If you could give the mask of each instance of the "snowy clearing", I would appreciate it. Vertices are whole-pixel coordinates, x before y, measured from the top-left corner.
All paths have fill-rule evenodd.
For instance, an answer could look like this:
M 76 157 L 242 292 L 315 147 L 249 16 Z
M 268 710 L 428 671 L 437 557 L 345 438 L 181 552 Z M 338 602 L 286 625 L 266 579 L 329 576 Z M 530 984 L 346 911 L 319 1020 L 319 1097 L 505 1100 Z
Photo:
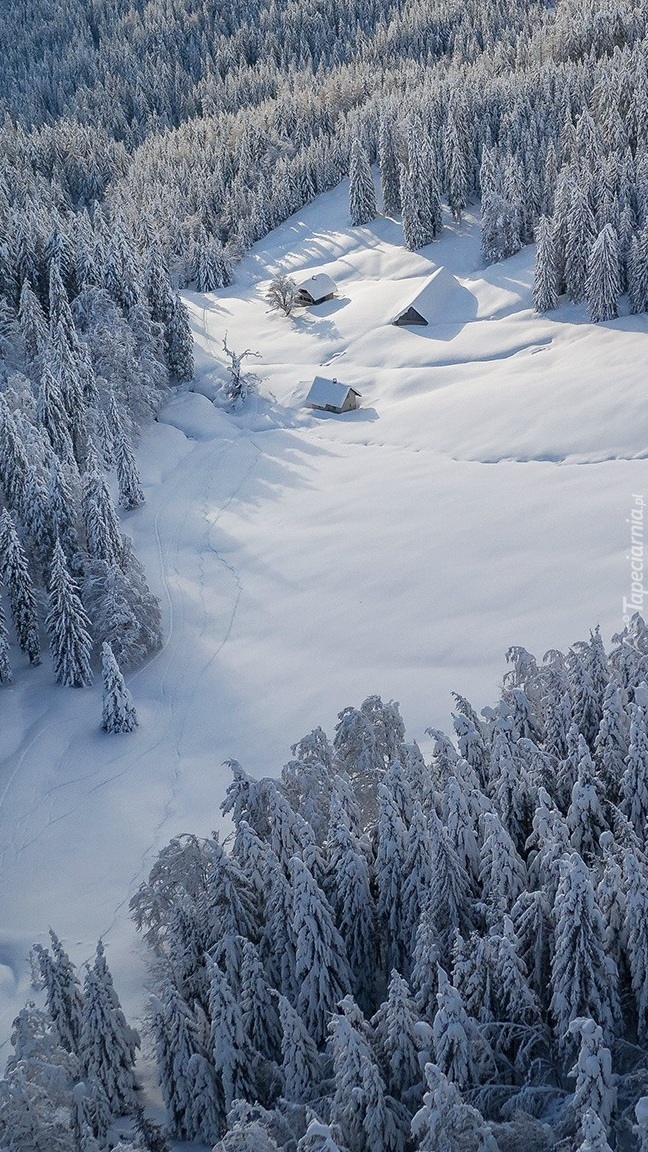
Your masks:
M 622 626 L 622 601 L 630 591 L 628 510 L 643 489 L 647 448 L 643 375 L 648 329 L 646 316 L 624 316 L 599 328 L 586 321 L 584 307 L 564 305 L 543 317 L 531 311 L 532 248 L 488 270 L 480 267 L 478 231 L 473 218 L 446 228 L 439 242 L 414 255 L 402 248 L 400 226 L 388 219 L 349 229 L 345 184 L 293 217 L 245 256 L 232 287 L 209 296 L 186 293 L 196 340 L 196 391 L 178 394 L 143 437 L 139 454 L 148 503 L 122 519 L 165 612 L 166 644 L 147 666 L 127 678 L 141 719 L 137 733 L 110 737 L 99 731 L 101 684 L 78 692 L 54 686 L 49 663 L 33 671 L 15 659 L 15 685 L 2 689 L 4 750 L 0 780 L 0 856 L 3 875 L 0 942 L 1 1039 L 6 1043 L 15 1013 L 29 995 L 27 951 L 53 925 L 76 964 L 90 958 L 101 934 L 122 1002 L 135 1023 L 143 1006 L 144 960 L 128 915 L 128 900 L 168 838 L 181 831 L 208 832 L 222 823 L 218 807 L 229 775 L 221 762 L 234 756 L 253 774 L 277 774 L 296 740 L 319 723 L 332 735 L 338 710 L 373 693 L 400 701 L 408 736 L 426 747 L 425 726 L 450 728 L 451 690 L 462 692 L 479 708 L 495 698 L 508 645 L 521 643 L 540 657 L 550 646 L 564 648 L 599 622 L 605 641 Z M 288 317 L 269 312 L 263 294 L 278 268 L 293 275 L 326 272 L 339 287 L 336 299 Z M 221 343 L 226 332 L 230 348 L 258 350 L 259 395 L 233 416 L 209 400 L 225 377 Z M 428 328 L 395 328 L 390 322 L 441 264 L 457 282 Z M 361 410 L 341 416 L 312 414 L 300 406 L 313 377 L 323 368 L 363 394 Z

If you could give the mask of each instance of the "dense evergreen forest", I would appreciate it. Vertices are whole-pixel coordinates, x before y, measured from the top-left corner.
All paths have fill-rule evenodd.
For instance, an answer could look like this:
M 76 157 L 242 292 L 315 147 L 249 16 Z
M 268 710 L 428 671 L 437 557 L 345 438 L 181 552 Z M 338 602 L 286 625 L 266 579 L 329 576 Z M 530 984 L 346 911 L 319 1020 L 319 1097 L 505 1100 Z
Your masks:
M 214 1146 L 216 1152 L 520 1152 L 645 1149 L 648 1143 L 648 627 L 636 615 L 606 654 L 598 629 L 566 652 L 549 651 L 540 663 L 522 647 L 509 649 L 500 702 L 478 715 L 467 699 L 455 694 L 454 739 L 430 729 L 433 751 L 429 762 L 406 736 L 398 705 L 375 696 L 341 711 L 332 743 L 320 727 L 296 743 L 279 779 L 252 780 L 235 761 L 222 810 L 234 826 L 226 841 L 181 834 L 168 843 L 131 901 L 132 914 L 150 949 L 152 987 L 149 1022 L 170 1137 Z M 70 960 L 53 931 L 50 948 L 34 948 L 35 984 L 45 990 L 45 1008 L 26 1007 L 15 1022 L 14 1052 L 0 1087 L 0 1143 L 11 1152 L 97 1152 L 116 1139 L 112 1123 L 123 1114 L 134 1117 L 118 1148 L 164 1150 L 168 1136 L 142 1113 L 134 1068 L 140 1038 L 124 1019 L 100 943 L 82 989 Z
M 594 322 L 614 317 L 623 292 L 633 313 L 648 309 L 648 11 L 628 0 L 408 0 L 318 0 L 306 9 L 292 0 L 150 0 L 8 0 L 3 9 L 0 162 L 0 685 L 39 662 L 47 634 L 54 677 L 64 686 L 88 685 L 102 653 L 107 695 L 103 726 L 137 722 L 121 694 L 120 670 L 139 663 L 162 642 L 160 611 L 119 517 L 144 499 L 133 445 L 176 385 L 193 377 L 192 340 L 179 288 L 212 291 L 230 282 L 242 253 L 291 213 L 350 175 L 349 219 L 360 225 L 376 213 L 371 165 L 379 173 L 382 211 L 403 218 L 403 243 L 414 250 L 435 239 L 445 215 L 480 207 L 483 261 L 501 260 L 537 239 L 535 308 L 584 299 Z M 131 907 L 150 946 L 154 987 L 149 1021 L 171 1136 L 233 1152 L 429 1152 L 648 1149 L 648 631 L 636 616 L 606 654 L 599 634 L 538 662 L 521 648 L 511 649 L 500 703 L 480 714 L 457 696 L 454 741 L 437 731 L 429 764 L 406 738 L 397 705 L 373 697 L 341 713 L 333 742 L 319 729 L 297 743 L 280 780 L 251 781 L 237 764 L 223 808 L 235 829 L 227 842 L 178 836 L 162 853 Z M 46 1006 L 27 1006 L 15 1022 L 14 1051 L 0 1086 L 0 1150 L 10 1152 L 95 1152 L 115 1143 L 115 1117 L 134 1118 L 121 1146 L 164 1150 L 168 1138 L 139 1108 L 134 1062 L 141 1038 L 125 1021 L 100 942 L 82 983 L 54 932 L 49 949 L 34 949 L 34 979 Z

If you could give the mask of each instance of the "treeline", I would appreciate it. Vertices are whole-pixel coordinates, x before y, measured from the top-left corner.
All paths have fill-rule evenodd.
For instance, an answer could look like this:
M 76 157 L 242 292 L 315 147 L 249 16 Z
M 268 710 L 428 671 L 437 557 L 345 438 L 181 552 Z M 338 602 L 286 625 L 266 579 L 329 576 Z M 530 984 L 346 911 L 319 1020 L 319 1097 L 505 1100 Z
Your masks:
M 154 1016 L 159 1071 L 171 1132 L 183 1139 L 219 1140 L 218 1150 L 341 1148 L 350 1152 L 432 1150 L 643 1147 L 648 1073 L 648 869 L 645 840 L 648 811 L 648 629 L 637 615 L 606 654 L 598 630 L 564 654 L 551 650 L 540 664 L 522 648 L 511 648 L 501 701 L 478 716 L 468 701 L 456 694 L 455 741 L 431 730 L 435 751 L 429 764 L 406 738 L 398 706 L 373 697 L 341 713 L 332 744 L 319 728 L 296 744 L 280 779 L 250 780 L 236 763 L 223 808 L 235 826 L 228 851 L 215 839 L 175 838 L 130 903 L 151 947 L 157 980 Z
M 374 696 L 341 712 L 332 743 L 319 728 L 295 744 L 280 779 L 251 780 L 236 762 L 222 808 L 234 826 L 227 843 L 186 834 L 172 839 L 131 901 L 132 914 L 150 946 L 153 988 L 150 1019 L 170 1137 L 213 1144 L 218 1152 L 424 1152 L 515 1151 L 644 1149 L 648 1135 L 648 627 L 635 615 L 606 654 L 598 629 L 564 653 L 552 649 L 540 663 L 521 646 L 510 649 L 500 702 L 478 715 L 466 699 L 455 694 L 454 741 L 435 729 L 430 762 L 406 737 L 398 706 Z M 95 963 L 81 995 L 70 961 L 52 935 L 52 951 L 37 949 L 38 978 L 46 985 L 47 1013 L 29 1010 L 16 1021 L 16 1055 L 0 1088 L 0 1141 L 12 1152 L 44 1148 L 36 1139 L 51 1128 L 50 1062 L 61 1066 L 57 1101 L 72 1106 L 70 1132 L 60 1149 L 91 1152 L 106 1145 L 115 1116 L 133 1111 L 132 1038 L 102 1044 L 102 1065 L 89 1064 L 87 1036 Z M 18 1143 L 11 1126 L 30 1087 L 34 1143 Z M 115 1001 L 116 1016 L 100 1026 L 122 1036 L 124 1024 Z M 134 1146 L 160 1148 L 158 1132 Z
M 52 212 L 65 233 L 75 232 L 79 213 L 85 230 L 95 225 L 95 203 L 102 203 L 99 232 L 104 222 L 142 256 L 157 241 L 177 283 L 209 290 L 228 281 L 230 262 L 293 212 L 348 173 L 352 142 L 358 139 L 386 182 L 386 210 L 395 214 L 402 208 L 400 187 L 390 187 L 389 165 L 405 166 L 412 184 L 409 199 L 442 198 L 455 215 L 482 197 L 484 261 L 501 260 L 532 240 L 541 217 L 556 217 L 559 274 L 567 241 L 576 249 L 582 236 L 572 210 L 575 185 L 587 196 L 597 235 L 610 223 L 619 237 L 622 287 L 627 254 L 644 224 L 648 92 L 646 15 L 625 0 L 566 0 L 555 9 L 529 1 L 462 4 L 324 3 L 305 21 L 302 7 L 291 2 L 246 8 L 179 4 L 85 4 L 77 0 L 66 19 L 56 16 L 49 51 L 40 38 L 29 53 L 23 49 L 39 23 L 25 21 L 23 3 L 9 6 L 17 32 L 1 84 L 8 117 L 0 133 L 0 228 L 13 308 L 30 251 L 42 246 Z M 426 229 L 405 230 L 411 247 L 428 241 Z M 428 157 L 423 167 L 411 155 L 415 146 Z

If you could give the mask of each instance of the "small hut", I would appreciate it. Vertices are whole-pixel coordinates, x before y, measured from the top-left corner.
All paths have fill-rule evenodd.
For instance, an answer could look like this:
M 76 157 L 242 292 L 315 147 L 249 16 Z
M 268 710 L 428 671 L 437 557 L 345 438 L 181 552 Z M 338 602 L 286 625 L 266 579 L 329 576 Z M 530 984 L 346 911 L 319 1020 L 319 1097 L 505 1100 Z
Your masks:
M 426 326 L 442 317 L 447 317 L 449 307 L 465 294 L 465 290 L 458 283 L 455 277 L 442 266 L 437 268 L 418 291 L 403 302 L 402 309 L 391 322 L 398 326 Z
M 337 291 L 335 283 L 329 276 L 323 273 L 311 275 L 308 279 L 297 283 L 296 303 L 305 306 L 316 305 L 333 298 Z
M 304 403 L 308 407 L 318 410 L 331 412 L 339 414 L 348 411 L 358 409 L 358 399 L 362 396 L 358 391 L 334 378 L 332 380 L 317 375 L 314 379 Z

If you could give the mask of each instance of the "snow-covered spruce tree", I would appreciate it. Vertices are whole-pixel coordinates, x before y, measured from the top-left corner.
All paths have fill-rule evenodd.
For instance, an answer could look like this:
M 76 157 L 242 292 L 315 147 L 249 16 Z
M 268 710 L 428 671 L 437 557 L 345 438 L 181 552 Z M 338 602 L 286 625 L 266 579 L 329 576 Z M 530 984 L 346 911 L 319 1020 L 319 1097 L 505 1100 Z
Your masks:
M 400 895 L 401 901 L 401 929 L 405 954 L 403 970 L 409 972 L 416 934 L 421 913 L 430 884 L 432 863 L 432 849 L 427 820 L 420 801 L 416 800 L 413 805 L 407 833 L 404 869 L 405 878 Z
M 572 789 L 570 805 L 567 814 L 567 822 L 572 848 L 587 860 L 598 852 L 599 837 L 608 828 L 597 786 L 597 781 L 594 767 L 585 738 L 580 734 L 578 752 L 579 760 L 576 780 Z
M 49 595 L 49 610 L 45 623 L 50 639 L 50 651 L 57 681 L 65 686 L 80 687 L 88 686 L 92 681 L 90 658 L 92 644 L 89 621 L 77 591 L 76 585 L 69 572 L 61 545 L 58 539 L 55 545 L 50 568 Z
M 458 118 L 455 111 L 451 110 L 448 119 L 443 141 L 448 203 L 454 220 L 459 221 L 467 205 L 468 193 L 468 159 L 458 123 Z
M 69 418 L 64 405 L 58 374 L 56 370 L 54 358 L 46 360 L 41 373 L 37 401 L 37 414 L 38 422 L 46 431 L 53 449 L 61 463 L 71 467 L 75 466 L 74 449 Z
M 310 1120 L 308 1127 L 298 1143 L 296 1152 L 346 1152 L 341 1142 L 341 1135 L 334 1125 L 326 1125 L 315 1118 Z
M 471 717 L 467 716 L 460 711 L 457 715 L 453 714 L 453 726 L 455 730 L 460 754 L 475 775 L 477 787 L 483 790 L 489 775 L 489 753 L 478 725 Z
M 544 215 L 538 222 L 536 230 L 536 256 L 533 289 L 533 301 L 535 312 L 545 312 L 554 309 L 558 303 L 558 280 L 552 224 Z
M 4 611 L 0 599 L 0 684 L 10 684 L 12 681 L 12 673 L 9 654 L 10 649 L 9 638 Z
M 480 882 L 482 886 L 482 899 L 495 909 L 508 910 L 526 886 L 526 868 L 511 838 L 496 813 L 487 811 L 481 818 Z
M 621 782 L 621 808 L 632 824 L 638 837 L 644 837 L 646 832 L 646 822 L 648 818 L 648 737 L 645 708 L 632 702 L 629 706 L 630 719 L 629 745 L 625 769 Z
M 138 1033 L 126 1023 L 105 959 L 103 943 L 99 940 L 93 967 L 88 967 L 84 984 L 82 1020 L 79 1053 L 86 1076 L 97 1080 L 105 1093 L 114 1117 L 131 1111 L 135 1103 L 137 1086 L 134 1073 L 135 1053 L 140 1043 Z
M 635 1113 L 636 1123 L 631 1130 L 636 1134 L 638 1142 L 638 1152 L 648 1152 L 648 1097 L 644 1096 L 639 1099 L 635 1107 Z M 604 1148 L 601 1152 L 608 1152 Z
M 49 929 L 52 953 L 38 945 L 35 946 L 41 977 L 45 987 L 47 1007 L 53 1023 L 60 1045 L 70 1052 L 78 1052 L 81 1031 L 83 1000 L 80 984 L 75 969 L 55 932 Z
M 528 825 L 530 819 L 529 806 L 527 802 L 524 773 L 514 738 L 513 717 L 507 716 L 497 723 L 491 746 L 490 787 L 502 823 L 518 850 L 522 850 L 529 830 Z
M 316 1044 L 306 1029 L 299 1015 L 284 996 L 279 996 L 278 1003 L 282 1035 L 281 1046 L 282 1061 L 281 1070 L 283 1081 L 283 1094 L 285 1098 L 298 1104 L 311 1098 L 322 1076 L 322 1069 Z
M 407 832 L 393 794 L 384 784 L 378 786 L 380 810 L 376 828 L 375 886 L 377 891 L 376 910 L 385 933 L 382 949 L 386 971 L 395 968 L 402 970 L 405 961 L 402 916 L 402 887 L 405 874 L 405 863 L 407 851 Z
M 551 1008 L 558 1046 L 564 1053 L 573 1049 L 573 1039 L 568 1032 L 570 1022 L 578 1017 L 588 1016 L 600 1023 L 605 1039 L 612 1038 L 619 1018 L 618 975 L 614 962 L 605 953 L 605 926 L 597 904 L 589 870 L 578 853 L 572 852 L 561 864 L 561 879 L 557 891 L 554 911 L 555 921 L 555 944 L 551 974 Z
M 588 263 L 588 271 L 585 288 L 588 311 L 591 318 L 596 323 L 616 318 L 618 314 L 618 301 L 621 294 L 620 259 L 617 233 L 609 222 L 601 230 L 592 246 Z
M 626 945 L 625 950 L 630 973 L 631 985 L 635 1000 L 636 1026 L 637 1036 L 640 1044 L 645 1045 L 648 1039 L 648 882 L 638 861 L 632 852 L 626 851 L 624 858 L 624 869 L 627 888 L 624 933 Z
M 437 973 L 437 965 L 443 954 L 444 960 L 449 953 L 445 942 L 441 938 L 437 923 L 436 897 L 429 895 L 421 910 L 413 947 L 410 980 L 416 1006 L 420 1017 L 427 1021 L 431 1021 L 436 1011 Z
M 32 290 L 29 280 L 25 280 L 21 290 L 18 317 L 20 332 L 27 357 L 30 362 L 35 361 L 47 343 L 49 335 L 47 321 L 40 302 L 38 298 Z
M 616 1103 L 616 1090 L 612 1073 L 611 1051 L 603 1043 L 603 1033 L 601 1027 L 589 1018 L 581 1017 L 572 1020 L 569 1026 L 570 1035 L 580 1038 L 580 1048 L 576 1062 L 569 1075 L 576 1080 L 574 1096 L 572 1106 L 580 1120 L 588 1110 L 594 1111 L 608 1132 Z
M 312 828 L 299 812 L 295 811 L 282 791 L 273 780 L 268 779 L 260 782 L 260 794 L 264 808 L 267 825 L 267 839 L 286 876 L 290 874 L 290 862 L 293 856 L 300 856 L 311 870 L 318 883 L 324 879 L 324 861 L 320 851 Z
M 265 904 L 265 920 L 260 942 L 260 950 L 270 982 L 275 988 L 294 1002 L 297 994 L 295 967 L 296 949 L 296 938 L 294 932 L 293 907 L 293 896 L 291 888 L 273 854 L 268 858 L 267 887 L 267 898 Z
M 628 749 L 628 730 L 627 717 L 623 707 L 622 689 L 616 678 L 610 678 L 604 694 L 602 715 L 594 746 L 594 760 L 598 776 L 604 795 L 613 802 L 618 802 L 621 779 L 625 770 L 625 760 Z
M 258 907 L 253 886 L 234 858 L 226 852 L 215 834 L 205 844 L 209 864 L 204 877 L 204 884 L 197 903 L 205 939 L 211 945 L 215 945 L 227 934 L 239 936 L 245 939 L 256 940 L 258 932 L 257 913 Z
M 513 1031 L 520 1035 L 520 1029 L 539 1029 L 541 1022 L 541 1013 L 540 1002 L 529 985 L 527 968 L 521 954 L 521 942 L 515 931 L 511 917 L 504 915 L 501 926 L 497 931 L 491 930 L 489 951 L 493 972 L 493 983 L 497 991 L 500 1019 L 511 1026 Z M 504 1039 L 499 1048 L 506 1046 L 506 1026 L 503 1031 Z
M 207 1062 L 202 1047 L 199 1029 L 191 1010 L 170 981 L 166 980 L 160 990 L 160 996 L 152 998 L 158 1076 L 171 1132 L 179 1139 L 193 1140 L 205 1137 L 210 1140 L 218 1139 L 225 1126 L 225 1105 L 220 1083 L 211 1069 L 207 1076 L 208 1093 L 200 1090 L 205 1074 L 202 1064 Z M 209 1131 L 205 1128 L 204 1120 L 199 1119 L 201 1112 L 210 1115 Z
M 102 727 L 107 733 L 132 732 L 138 725 L 137 715 L 130 691 L 126 687 L 124 680 L 109 644 L 105 642 L 102 645 L 102 676 L 103 682 Z
M 352 1152 L 363 1152 L 366 1147 L 375 1148 L 381 1152 L 394 1152 L 405 1143 L 399 1139 L 399 1134 L 392 1112 L 386 1107 L 383 1083 L 369 1046 L 359 1030 L 346 1015 L 333 1015 L 329 1027 L 334 1068 L 335 1090 L 331 1105 L 331 1121 L 339 1127 L 344 1145 Z
M 403 237 L 405 245 L 409 250 L 414 251 L 422 247 L 428 242 L 427 233 L 422 222 L 419 205 L 409 168 L 403 164 L 400 168 L 400 195 L 403 229 Z
M 607 953 L 614 961 L 619 971 L 623 968 L 622 954 L 627 942 L 625 930 L 626 900 L 624 877 L 620 852 L 611 832 L 606 832 L 601 835 L 599 842 L 603 856 L 603 865 L 600 878 L 596 890 L 596 898 L 602 914 L 605 926 L 605 945 Z
M 49 266 L 49 317 L 50 335 L 52 340 L 58 328 L 62 334 L 71 353 L 77 353 L 79 348 L 79 342 L 70 307 L 70 302 L 56 261 L 52 261 Z
M 586 191 L 577 183 L 572 186 L 570 205 L 566 225 L 565 264 L 564 272 L 567 295 L 574 302 L 580 302 L 585 298 L 589 259 L 593 243 L 596 237 L 596 225 Z
M 635 314 L 648 311 L 648 222 L 646 222 L 631 247 L 628 270 L 628 295 L 631 313 Z
M 118 517 L 106 478 L 100 473 L 96 453 L 91 449 L 86 462 L 86 470 L 83 476 L 82 507 L 86 534 L 87 549 L 92 559 L 103 561 L 110 565 L 120 565 L 123 560 L 123 546 Z
M 210 969 L 211 980 L 210 985 L 209 1008 L 211 1023 L 210 1047 L 213 1066 L 222 1085 L 225 1112 L 229 1111 L 233 1101 L 238 1098 L 254 1101 L 257 1096 L 252 1067 L 251 1048 L 246 1038 L 241 1008 L 234 997 L 227 979 L 223 972 L 212 962 Z
M 155 651 L 162 641 L 160 604 L 148 587 L 143 570 L 133 553 L 128 539 L 122 536 L 123 557 L 121 566 L 109 564 L 102 560 L 90 561 L 85 567 L 83 595 L 93 622 L 97 643 L 108 642 L 121 668 L 133 667 L 141 663 L 148 653 Z
M 187 1127 L 195 1132 L 195 1139 L 210 1145 L 223 1134 L 223 1105 L 221 1084 L 210 1061 L 202 1054 L 198 1052 L 191 1056 L 186 1067 L 187 1079 L 191 1087 L 185 1118 Z
M 352 976 L 352 990 L 361 1007 L 368 1010 L 371 1005 L 374 992 L 373 979 L 375 956 L 375 911 L 367 857 L 358 840 L 351 831 L 348 817 L 343 809 L 337 793 L 331 799 L 331 820 L 329 833 L 325 846 L 327 865 L 325 891 L 335 914 L 337 927 L 345 945 Z
M 419 1058 L 420 1052 L 429 1045 L 429 1027 L 420 1019 L 407 983 L 398 972 L 392 971 L 386 999 L 370 1021 L 375 1035 L 374 1047 L 378 1053 L 381 1069 L 387 1090 L 391 1096 L 406 1103 L 408 1107 L 416 1107 L 421 1103 L 423 1085 L 421 1064 Z
M 475 1026 L 468 1019 L 458 990 L 451 985 L 443 968 L 439 964 L 438 971 L 439 990 L 437 994 L 438 1009 L 433 1022 L 432 1031 L 435 1063 L 448 1079 L 461 1091 L 475 1083 L 476 1077 L 473 1061 L 472 1032 Z
M 52 540 L 58 537 L 69 564 L 80 548 L 76 529 L 76 503 L 72 489 L 67 476 L 58 459 L 53 455 L 51 462 L 48 487 L 48 498 L 50 521 L 50 531 Z
M 600 723 L 602 712 L 602 700 L 599 696 L 599 691 L 589 666 L 589 660 L 586 652 L 577 653 L 573 650 L 569 656 L 573 716 L 578 729 L 590 748 L 593 748 Z
M 293 936 L 295 943 L 295 979 L 297 990 L 297 998 L 295 1006 L 316 1044 L 321 1045 L 326 1039 L 329 1016 L 334 1011 L 338 1001 L 350 991 L 351 977 L 344 943 L 336 928 L 332 910 L 303 861 L 294 856 L 290 862 L 290 876 L 293 894 Z
M 28 1077 L 24 1068 L 19 1066 L 0 1082 L 0 1139 L 6 1152 L 76 1152 L 74 1138 L 66 1121 L 65 1110 L 38 1082 Z
M 441 1070 L 432 1062 L 425 1065 L 427 1087 L 422 1106 L 412 1120 L 411 1131 L 416 1152 L 437 1152 L 441 1149 L 447 1149 L 453 1152 L 498 1152 L 498 1146 L 488 1125 L 479 1111 L 464 1102 L 456 1086 L 448 1080 Z
M 222 241 L 216 236 L 207 237 L 203 229 L 198 238 L 194 252 L 194 272 L 197 291 L 205 293 L 216 291 L 231 284 L 231 272 L 223 250 Z
M 243 946 L 240 999 L 245 1031 L 252 1048 L 266 1059 L 280 1061 L 282 1032 L 277 1009 L 276 991 L 269 986 L 256 946 L 250 940 L 246 940 Z
M 172 316 L 174 303 L 174 297 L 168 272 L 158 244 L 153 244 L 150 249 L 145 274 L 145 292 L 153 321 L 162 325 L 166 328 Z
M 19 432 L 15 417 L 8 407 L 4 393 L 0 391 L 0 480 L 8 508 L 14 516 L 22 516 L 26 508 L 26 487 L 30 466 L 22 437 Z
M 607 1140 L 606 1127 L 593 1109 L 588 1109 L 583 1114 L 581 1118 L 580 1132 L 581 1142 L 578 1146 L 577 1152 L 613 1152 Z
M 375 190 L 368 156 L 364 145 L 358 136 L 352 140 L 349 162 L 349 212 L 353 226 L 368 224 L 376 215 L 376 207 Z
M 127 510 L 132 510 L 142 505 L 145 501 L 144 493 L 142 489 L 141 480 L 131 440 L 121 425 L 116 431 L 114 439 L 114 454 L 119 492 L 119 505 Z
M 380 118 L 379 134 L 378 155 L 382 196 L 382 211 L 385 216 L 398 215 L 401 211 L 400 182 L 398 152 L 395 121 L 392 117 L 385 113 Z
M 165 338 L 167 353 L 167 361 L 170 374 L 172 378 L 178 381 L 187 381 L 193 379 L 194 371 L 193 340 L 189 320 L 189 316 L 186 306 L 177 292 L 172 298 L 169 318 L 165 326 Z

